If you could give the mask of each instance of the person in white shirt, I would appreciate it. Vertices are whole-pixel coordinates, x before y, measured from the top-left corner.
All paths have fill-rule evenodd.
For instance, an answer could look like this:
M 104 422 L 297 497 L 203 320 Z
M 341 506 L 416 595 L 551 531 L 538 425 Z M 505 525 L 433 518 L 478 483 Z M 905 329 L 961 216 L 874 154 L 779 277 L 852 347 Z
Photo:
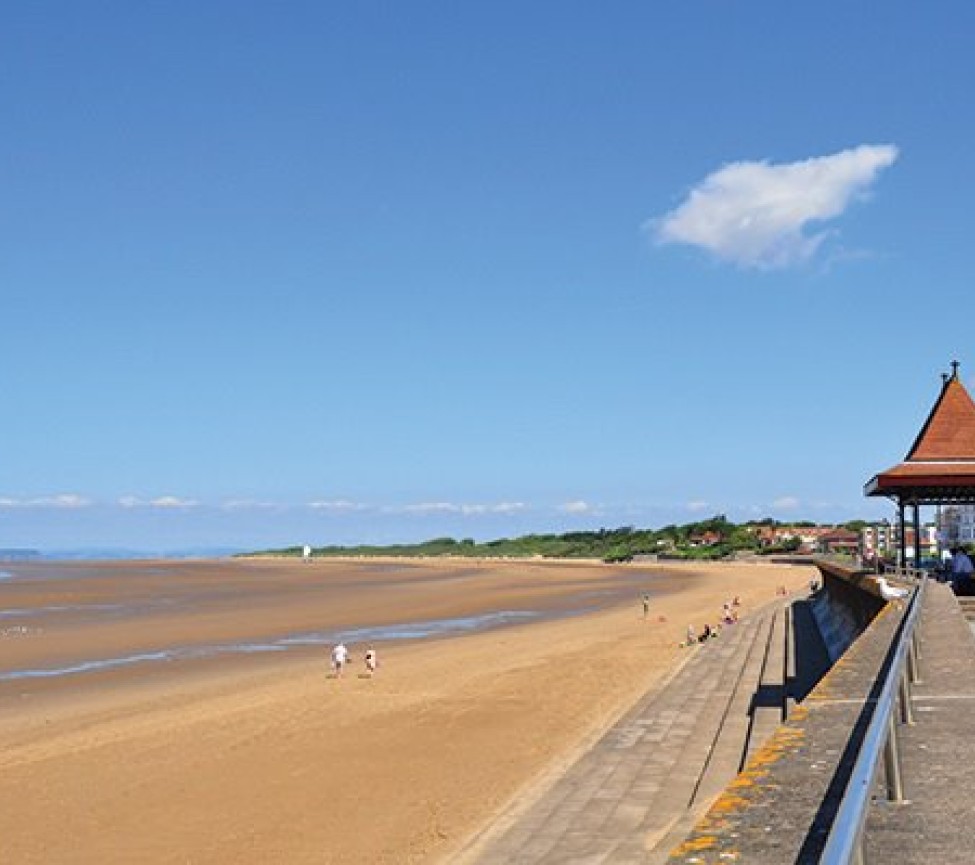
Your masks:
M 341 641 L 333 647 L 331 654 L 331 663 L 334 674 L 336 678 L 342 677 L 342 672 L 349 659 L 349 654 L 347 648 Z

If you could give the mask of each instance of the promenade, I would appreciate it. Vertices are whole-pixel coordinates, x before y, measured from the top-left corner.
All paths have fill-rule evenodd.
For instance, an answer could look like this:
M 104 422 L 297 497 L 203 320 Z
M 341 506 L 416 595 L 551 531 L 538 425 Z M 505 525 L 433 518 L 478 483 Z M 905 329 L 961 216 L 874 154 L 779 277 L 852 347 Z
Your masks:
M 867 823 L 865 852 L 868 862 L 894 862 L 903 865 L 937 862 L 975 862 L 975 821 L 972 816 L 972 798 L 975 793 L 975 746 L 971 729 L 975 706 L 975 640 L 959 604 L 946 585 L 928 585 L 920 622 L 920 679 L 913 688 L 914 724 L 899 727 L 906 803 L 889 805 L 879 784 Z
M 634 863 L 661 863 L 755 751 L 775 731 L 797 698 L 804 696 L 829 663 L 804 600 L 793 605 L 782 598 L 752 613 L 734 626 L 726 627 L 717 639 L 689 648 L 686 660 L 669 681 L 646 695 L 565 773 L 535 799 L 504 816 L 460 858 L 480 865 Z
M 878 692 L 875 685 L 897 631 L 901 613 L 897 605 L 888 605 L 828 674 L 793 718 L 781 726 L 756 760 L 729 787 L 671 855 L 670 865 L 717 865 L 730 861 L 760 865 L 817 864 L 831 829 Z M 971 735 L 971 714 L 975 701 L 975 641 L 956 598 L 946 585 L 928 584 L 920 620 L 920 678 L 913 688 L 913 724 L 897 724 L 905 802 L 888 802 L 883 771 L 878 772 L 865 828 L 864 860 L 912 865 L 935 862 L 972 862 L 975 838 L 969 799 L 975 787 L 975 750 Z

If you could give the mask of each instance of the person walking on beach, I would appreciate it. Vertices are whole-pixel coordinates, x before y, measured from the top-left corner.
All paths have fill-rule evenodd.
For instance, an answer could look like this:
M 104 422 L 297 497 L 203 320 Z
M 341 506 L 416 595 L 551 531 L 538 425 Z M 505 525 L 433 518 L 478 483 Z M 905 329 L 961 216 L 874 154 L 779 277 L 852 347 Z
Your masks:
M 642 597 L 643 615 L 645 620 L 649 615 L 650 605 L 650 597 L 649 593 L 644 593 Z
M 344 643 L 340 642 L 333 647 L 331 654 L 331 664 L 335 678 L 341 678 L 343 670 L 349 658 L 348 650 Z
M 367 672 L 370 677 L 374 675 L 378 666 L 378 661 L 375 649 L 370 646 L 364 656 L 364 661 Z

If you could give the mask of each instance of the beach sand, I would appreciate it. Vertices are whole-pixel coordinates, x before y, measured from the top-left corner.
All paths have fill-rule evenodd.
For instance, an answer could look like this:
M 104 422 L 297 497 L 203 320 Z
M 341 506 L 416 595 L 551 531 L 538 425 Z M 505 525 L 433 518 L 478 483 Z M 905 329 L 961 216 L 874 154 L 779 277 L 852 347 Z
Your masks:
M 408 643 L 377 643 L 381 667 L 374 678 L 363 677 L 362 645 L 352 645 L 353 663 L 341 680 L 328 678 L 325 647 L 292 652 L 131 667 L 86 676 L 6 682 L 0 690 L 0 852 L 5 863 L 389 863 L 457 861 L 479 832 L 565 765 L 679 662 L 686 626 L 717 622 L 723 601 L 740 595 L 744 611 L 774 600 L 779 586 L 800 590 L 817 572 L 803 567 L 734 564 L 613 567 L 575 564 L 422 562 L 415 567 L 254 561 L 250 563 L 159 565 L 159 572 L 126 581 L 124 565 L 73 588 L 80 604 L 99 604 L 109 597 L 148 605 L 142 615 L 96 625 L 54 614 L 42 637 L 0 640 L 4 668 L 60 662 L 89 653 L 137 651 L 162 638 L 186 642 L 252 638 L 332 625 L 418 621 L 502 609 L 578 609 L 580 614 L 457 637 Z M 5 606 L 58 602 L 57 587 L 4 585 Z M 652 588 L 650 616 L 644 619 L 640 595 L 642 581 Z M 188 610 L 179 602 L 180 579 L 194 602 Z M 595 596 L 616 606 L 586 613 Z M 151 608 L 151 600 L 169 595 L 172 607 Z M 328 605 L 315 587 L 329 582 Z

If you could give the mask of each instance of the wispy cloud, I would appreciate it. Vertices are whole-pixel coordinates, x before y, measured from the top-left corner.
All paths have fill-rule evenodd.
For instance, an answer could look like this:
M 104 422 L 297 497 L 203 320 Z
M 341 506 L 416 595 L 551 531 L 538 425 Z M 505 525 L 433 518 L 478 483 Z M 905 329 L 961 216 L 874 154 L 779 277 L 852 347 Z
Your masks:
M 457 514 L 465 516 L 473 516 L 491 514 L 511 514 L 526 510 L 528 508 L 527 504 L 520 502 L 504 502 L 488 504 L 476 504 L 447 502 L 439 501 L 410 504 L 397 508 L 389 509 L 394 512 L 418 515 L 443 514 Z
M 563 512 L 569 514 L 586 514 L 593 513 L 596 509 L 593 505 L 583 500 L 575 500 L 561 504 L 558 509 Z
M 686 508 L 693 512 L 702 512 L 711 509 L 712 506 L 710 502 L 702 500 L 692 500 L 687 503 Z
M 0 508 L 28 508 L 75 509 L 85 508 L 92 505 L 93 501 L 87 497 L 75 494 L 60 494 L 51 496 L 45 496 L 23 499 L 8 497 L 0 497 Z
M 771 502 L 773 507 L 782 510 L 795 510 L 799 508 L 801 504 L 800 499 L 794 496 L 783 496 Z
M 368 507 L 364 504 L 342 499 L 337 500 L 317 501 L 309 502 L 307 506 L 313 510 L 333 512 L 353 512 L 365 510 Z
M 792 163 L 771 164 L 766 161 L 737 162 L 724 166 L 706 177 L 675 210 L 646 225 L 659 243 L 679 243 L 700 247 L 722 259 L 744 267 L 768 269 L 790 266 L 811 258 L 828 234 L 825 230 L 807 232 L 808 225 L 839 217 L 853 200 L 864 195 L 880 171 L 892 165 L 899 155 L 896 145 L 863 145 L 836 153 Z
M 220 510 L 231 511 L 264 510 L 285 510 L 286 506 L 276 502 L 252 499 L 231 499 L 221 503 Z
M 198 507 L 200 503 L 196 500 L 167 495 L 149 499 L 143 499 L 133 496 L 123 496 L 118 499 L 118 504 L 124 508 L 143 508 L 170 509 L 188 509 Z

